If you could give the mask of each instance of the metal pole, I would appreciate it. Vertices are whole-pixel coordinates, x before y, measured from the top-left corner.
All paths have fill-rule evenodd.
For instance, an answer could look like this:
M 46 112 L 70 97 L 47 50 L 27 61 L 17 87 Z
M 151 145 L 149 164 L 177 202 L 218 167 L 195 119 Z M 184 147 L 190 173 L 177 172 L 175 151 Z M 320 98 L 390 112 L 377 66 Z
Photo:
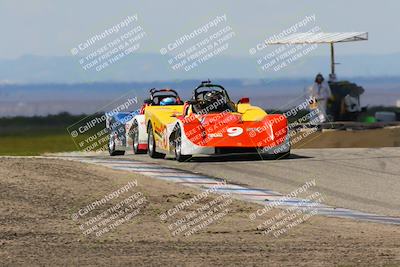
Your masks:
M 334 78 L 335 75 L 335 67 L 334 52 L 334 43 L 332 42 L 330 43 L 331 49 L 331 73 Z

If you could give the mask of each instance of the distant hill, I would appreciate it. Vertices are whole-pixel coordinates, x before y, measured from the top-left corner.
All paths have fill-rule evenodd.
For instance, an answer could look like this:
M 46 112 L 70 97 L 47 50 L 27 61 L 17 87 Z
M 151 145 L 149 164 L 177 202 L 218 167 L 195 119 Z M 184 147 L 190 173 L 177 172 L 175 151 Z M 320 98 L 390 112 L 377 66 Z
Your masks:
M 0 59 L 0 82 L 6 83 L 68 83 L 103 82 L 122 82 L 203 79 L 209 78 L 228 79 L 262 79 L 271 80 L 279 78 L 309 78 L 315 76 L 316 72 L 329 73 L 329 55 L 323 56 L 307 56 L 302 58 L 283 70 L 263 72 L 257 64 L 255 57 L 239 57 L 219 56 L 211 59 L 205 63 L 190 71 L 180 70 L 172 70 L 167 61 L 168 58 L 157 54 L 134 54 L 124 58 L 99 73 L 93 69 L 84 71 L 79 64 L 78 58 L 71 57 L 47 57 L 27 55 L 16 59 Z M 336 61 L 342 63 L 336 67 L 339 75 L 345 77 L 359 76 L 365 77 L 400 76 L 400 53 L 390 55 L 357 55 L 349 56 L 337 55 Z
M 54 114 L 64 111 L 74 114 L 89 114 L 99 111 L 111 110 L 128 98 L 138 97 L 138 105 L 129 108 L 133 110 L 137 108 L 148 95 L 148 89 L 153 88 L 169 87 L 178 90 L 182 98 L 187 99 L 191 96 L 193 88 L 199 84 L 200 79 L 185 80 L 146 82 L 106 82 L 70 84 L 60 83 L 32 84 L 0 84 L 0 117 L 7 116 L 28 116 Z M 251 79 L 213 79 L 213 82 L 221 84 L 229 91 L 231 97 L 236 101 L 242 97 L 250 97 L 252 103 L 267 109 L 281 109 L 293 100 L 301 96 L 305 88 L 313 82 L 313 75 L 309 78 L 293 79 L 273 79 L 269 80 Z M 364 87 L 366 91 L 361 97 L 362 105 L 385 106 L 394 106 L 400 98 L 400 77 L 386 77 L 362 78 L 350 78 L 350 80 Z

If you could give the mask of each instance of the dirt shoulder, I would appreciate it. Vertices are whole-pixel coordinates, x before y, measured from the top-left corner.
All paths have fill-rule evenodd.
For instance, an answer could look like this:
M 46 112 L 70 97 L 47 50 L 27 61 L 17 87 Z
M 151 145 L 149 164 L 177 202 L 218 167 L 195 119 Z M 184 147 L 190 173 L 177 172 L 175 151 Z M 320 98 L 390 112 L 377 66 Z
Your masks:
M 351 130 L 344 131 L 346 130 L 338 131 L 340 130 L 330 131 L 316 132 L 309 135 L 305 138 L 302 138 L 302 133 L 296 135 L 292 138 L 301 137 L 301 141 L 293 145 L 294 148 L 369 148 L 392 147 L 396 147 L 400 146 L 400 126 L 395 127 L 390 127 L 378 129 L 359 130 L 349 131 Z
M 28 158 L 0 158 L 0 266 L 30 265 L 75 265 L 140 266 L 145 265 L 156 266 L 160 265 L 197 266 L 231 265 L 256 266 L 335 266 L 339 265 L 352 266 L 395 266 L 400 264 L 400 227 L 370 223 L 362 223 L 349 220 L 315 216 L 278 237 L 263 234 L 256 226 L 267 218 L 259 218 L 253 222 L 249 220 L 248 215 L 261 207 L 257 205 L 233 200 L 226 215 L 190 236 L 174 235 L 168 227 L 184 215 L 189 214 L 203 205 L 218 198 L 212 194 L 179 212 L 179 216 L 170 216 L 164 222 L 159 218 L 161 214 L 185 201 L 199 195 L 199 191 L 178 185 L 122 171 L 116 171 L 103 167 L 63 160 Z M 140 212 L 103 235 L 97 236 L 93 233 L 85 235 L 79 226 L 101 212 L 113 207 L 118 201 L 138 192 L 146 201 L 140 205 Z M 134 181 L 138 185 L 101 205 L 74 221 L 71 216 L 81 209 Z M 279 209 L 270 214 L 277 214 Z

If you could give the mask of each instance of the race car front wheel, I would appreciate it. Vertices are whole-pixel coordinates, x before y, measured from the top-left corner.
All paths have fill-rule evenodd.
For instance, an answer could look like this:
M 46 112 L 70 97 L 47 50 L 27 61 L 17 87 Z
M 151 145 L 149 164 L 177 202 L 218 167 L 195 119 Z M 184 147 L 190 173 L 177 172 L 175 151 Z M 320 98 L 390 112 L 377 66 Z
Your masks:
M 177 161 L 181 162 L 188 161 L 191 157 L 191 155 L 182 155 L 182 148 L 181 131 L 180 127 L 178 127 L 175 132 L 175 139 L 174 143 L 175 149 L 175 156 Z
M 165 154 L 157 152 L 156 151 L 156 145 L 155 140 L 151 123 L 149 123 L 148 130 L 148 155 L 152 158 L 164 158 L 165 156 Z
M 108 149 L 110 157 L 111 156 L 124 155 L 125 153 L 125 151 L 121 151 L 115 150 L 115 144 L 114 137 L 110 137 L 109 142 Z

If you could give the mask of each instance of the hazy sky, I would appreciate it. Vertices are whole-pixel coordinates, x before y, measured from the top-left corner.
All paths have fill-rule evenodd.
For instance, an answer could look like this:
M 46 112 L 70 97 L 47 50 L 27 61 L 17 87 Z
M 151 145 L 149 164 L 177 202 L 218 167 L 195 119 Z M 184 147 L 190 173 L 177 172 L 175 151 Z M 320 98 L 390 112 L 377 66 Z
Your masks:
M 398 24 L 398 12 L 400 8 L 400 1 L 396 0 L 375 1 L 367 0 L 337 0 L 333 1 L 313 0 L 276 0 L 272 1 L 262 0 L 232 1 L 224 0 L 148 1 L 70 0 L 66 1 L 44 0 L 0 0 L 0 29 L 1 33 L 0 58 L 15 58 L 25 54 L 31 54 L 47 56 L 61 56 L 70 55 L 71 49 L 91 36 L 119 22 L 128 15 L 138 14 L 139 22 L 147 33 L 140 52 L 157 53 L 161 47 L 185 33 L 189 32 L 219 15 L 227 14 L 227 23 L 235 30 L 236 36 L 226 54 L 237 56 L 248 56 L 248 50 L 271 34 L 277 33 L 309 15 L 316 14 L 316 24 L 325 32 L 340 31 L 369 31 L 370 41 L 350 44 L 342 44 L 338 46 L 340 53 L 345 54 L 353 53 L 386 54 L 400 52 L 400 28 Z M 317 54 L 328 53 L 328 47 L 318 49 Z

